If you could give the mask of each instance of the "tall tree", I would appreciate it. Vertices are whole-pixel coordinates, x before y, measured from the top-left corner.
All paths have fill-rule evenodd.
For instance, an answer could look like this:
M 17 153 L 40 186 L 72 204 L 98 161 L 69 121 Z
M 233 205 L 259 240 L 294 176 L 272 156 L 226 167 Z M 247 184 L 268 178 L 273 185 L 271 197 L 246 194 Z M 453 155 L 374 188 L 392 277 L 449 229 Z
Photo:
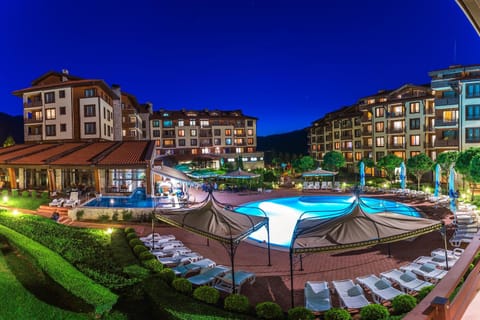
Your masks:
M 16 144 L 14 139 L 10 134 L 6 139 L 3 144 L 3 147 L 7 147 L 12 146 Z
M 480 154 L 480 148 L 470 148 L 468 149 L 463 151 L 458 154 L 458 157 L 455 163 L 455 168 L 456 172 L 462 174 L 465 180 L 472 181 L 472 177 L 470 175 L 470 167 L 472 159 L 478 154 Z
M 436 163 L 440 165 L 442 173 L 442 174 L 445 178 L 449 173 L 449 170 L 452 164 L 455 164 L 459 155 L 460 154 L 456 151 L 453 151 L 449 152 L 443 152 L 437 155 L 436 159 Z
M 301 172 L 307 171 L 313 169 L 315 164 L 315 163 L 314 159 L 310 156 L 304 156 L 294 161 L 294 167 L 298 168 Z
M 416 177 L 417 181 L 417 190 L 421 189 L 420 188 L 420 184 L 422 176 L 426 173 L 432 170 L 433 162 L 425 153 L 421 153 L 417 155 L 408 159 L 406 165 L 408 174 L 409 173 L 410 173 Z
M 395 169 L 398 168 L 403 160 L 399 157 L 393 154 L 387 154 L 387 155 L 377 161 L 376 165 L 378 169 L 384 170 L 386 174 L 388 179 L 393 183 L 395 176 Z
M 337 151 L 329 151 L 324 155 L 323 160 L 323 167 L 328 170 L 334 171 L 338 171 L 339 168 L 345 167 L 346 163 L 346 161 L 342 153 Z

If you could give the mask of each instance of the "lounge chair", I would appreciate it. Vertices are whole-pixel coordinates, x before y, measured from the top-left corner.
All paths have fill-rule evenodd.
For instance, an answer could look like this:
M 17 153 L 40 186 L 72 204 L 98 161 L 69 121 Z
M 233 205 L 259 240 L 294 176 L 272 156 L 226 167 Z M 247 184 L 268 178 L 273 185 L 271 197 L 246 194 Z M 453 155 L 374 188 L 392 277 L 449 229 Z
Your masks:
M 195 252 L 191 252 L 191 253 L 180 254 L 176 254 L 170 257 L 157 257 L 158 261 L 164 265 L 170 267 L 176 266 L 182 263 L 191 262 L 195 262 L 202 259 L 204 257 L 199 254 Z
M 187 278 L 192 284 L 197 286 L 208 285 L 213 285 L 216 279 L 216 277 L 220 276 L 231 270 L 228 266 L 218 265 L 204 272 L 194 276 Z
M 232 279 L 232 272 L 228 272 L 221 276 L 217 276 L 215 282 L 214 287 L 219 290 L 230 293 L 237 292 L 235 293 L 240 293 L 242 285 L 248 282 L 251 284 L 255 283 L 256 278 L 255 274 L 250 272 L 242 271 L 235 271 L 234 275 L 235 277 L 235 285 L 233 284 Z
M 434 255 L 436 256 L 420 256 L 412 262 L 416 263 L 421 264 L 429 263 L 435 265 L 440 268 L 443 269 L 449 269 L 457 262 L 458 258 L 458 257 L 449 256 L 447 259 L 443 256 L 439 255 Z
M 65 201 L 63 198 L 55 198 L 57 199 L 53 199 L 49 204 L 49 206 L 58 207 L 62 207 Z
M 342 308 L 355 309 L 359 309 L 371 303 L 368 300 L 365 296 L 363 289 L 359 285 L 354 283 L 351 279 L 344 280 L 332 281 L 332 283 L 339 297 L 340 305 Z
M 65 207 L 71 207 L 73 208 L 80 204 L 80 201 L 78 195 L 78 191 L 71 191 L 70 194 L 70 198 L 65 201 L 64 206 Z
M 197 272 L 202 272 L 202 269 L 203 270 L 215 267 L 216 263 L 213 261 L 207 258 L 191 263 L 177 266 L 172 268 L 172 269 L 177 276 L 186 277 L 190 274 Z
M 356 280 L 370 290 L 372 296 L 375 302 L 380 304 L 386 301 L 390 301 L 397 296 L 404 293 L 403 292 L 393 287 L 391 283 L 388 279 L 384 278 L 380 278 L 373 274 L 363 277 L 357 277 Z
M 452 250 L 446 250 L 446 252 L 444 248 L 439 248 L 432 250 L 431 255 L 434 256 L 441 256 L 445 257 L 445 253 L 447 253 L 447 256 L 450 257 L 459 257 L 463 254 L 464 250 L 465 249 L 459 248 L 455 248 Z
M 447 270 L 438 269 L 436 265 L 430 263 L 420 264 L 412 262 L 406 265 L 400 267 L 400 270 L 407 271 L 411 271 L 418 275 L 422 276 L 425 280 L 432 283 L 436 283 L 440 280 L 447 274 Z
M 305 307 L 310 310 L 314 312 L 320 312 L 329 310 L 332 306 L 330 292 L 327 281 L 306 281 L 304 290 L 305 298 Z
M 410 271 L 403 272 L 397 269 L 393 269 L 386 272 L 382 272 L 380 275 L 396 283 L 400 286 L 401 290 L 407 294 L 411 294 L 412 293 L 417 292 L 424 287 L 432 285 L 430 282 L 421 280 L 417 278 L 417 275 Z
M 175 240 L 175 236 L 173 235 L 162 235 L 158 233 L 152 233 L 148 235 L 143 237 L 138 238 L 143 242 L 149 241 L 147 242 L 156 241 L 161 241 L 166 240 L 170 241 L 171 240 Z
M 190 248 L 182 246 L 183 247 L 177 247 L 165 249 L 156 249 L 151 251 L 152 254 L 158 258 L 163 258 L 176 256 L 181 255 L 185 255 L 191 253 L 192 251 Z
M 463 243 L 470 243 L 473 238 L 477 233 L 478 232 L 464 232 L 456 230 L 454 234 L 449 240 L 450 244 L 454 247 L 458 247 Z

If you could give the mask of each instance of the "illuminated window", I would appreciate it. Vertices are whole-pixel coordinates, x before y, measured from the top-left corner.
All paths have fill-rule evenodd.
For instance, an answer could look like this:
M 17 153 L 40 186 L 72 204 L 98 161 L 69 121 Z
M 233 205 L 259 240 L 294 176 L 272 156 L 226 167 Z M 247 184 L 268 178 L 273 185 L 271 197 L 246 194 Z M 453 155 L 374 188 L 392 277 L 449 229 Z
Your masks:
M 47 120 L 51 120 L 56 119 L 56 109 L 54 108 L 50 108 L 45 110 L 46 114 L 46 118 Z
M 247 131 L 247 135 L 251 136 L 255 133 L 253 133 L 253 129 L 248 129 Z
M 383 132 L 384 130 L 384 123 L 382 122 L 376 122 L 375 124 L 376 132 Z
M 195 129 L 191 129 L 190 132 L 190 136 L 197 136 L 197 130 Z
M 420 135 L 411 135 L 410 138 L 410 145 L 413 146 L 419 146 L 420 144 Z
M 362 160 L 362 153 L 360 152 L 355 152 L 355 160 L 358 161 Z
M 413 102 L 415 103 L 410 103 L 410 113 L 420 113 L 420 103 L 418 102 Z
M 247 144 L 252 145 L 250 144 L 254 144 L 254 139 L 252 138 L 248 138 L 247 140 Z
M 340 142 L 335 142 L 334 146 L 335 150 L 339 150 L 340 148 Z
M 196 124 L 196 120 L 194 119 L 190 119 L 189 124 L 191 126 L 195 126 Z
M 163 146 L 166 147 L 173 147 L 175 144 L 175 140 L 171 139 L 165 139 L 163 142 Z
M 383 117 L 384 115 L 385 109 L 382 107 L 377 107 L 375 110 L 375 115 L 378 119 L 378 117 Z
M 236 129 L 234 132 L 235 135 L 243 135 L 245 134 L 244 129 Z
M 414 157 L 420 154 L 422 152 L 418 151 L 411 151 L 410 153 L 410 157 Z
M 192 155 L 194 155 L 198 154 L 198 149 L 192 149 L 191 151 Z
M 153 120 L 152 123 L 152 127 L 160 127 L 160 121 L 158 120 Z
M 210 126 L 209 121 L 210 120 L 200 120 L 200 126 L 203 127 L 208 127 Z
M 232 139 L 230 138 L 226 138 L 225 140 L 225 144 L 228 145 L 232 145 Z
M 395 136 L 393 137 L 392 138 L 392 142 L 393 146 L 400 147 L 404 146 L 405 142 L 405 137 L 403 136 Z
M 231 136 L 232 134 L 232 130 L 230 129 L 225 129 L 225 135 L 227 136 Z
M 385 146 L 384 137 L 377 137 L 376 140 L 376 147 L 383 147 Z
M 452 110 L 448 111 L 443 111 L 443 121 L 446 122 L 456 122 L 458 118 L 458 111 L 456 110 Z
M 178 120 L 178 125 L 179 127 L 183 127 L 184 125 L 184 120 Z
M 178 136 L 180 137 L 184 137 L 185 135 L 185 130 L 183 129 L 179 129 L 178 132 Z

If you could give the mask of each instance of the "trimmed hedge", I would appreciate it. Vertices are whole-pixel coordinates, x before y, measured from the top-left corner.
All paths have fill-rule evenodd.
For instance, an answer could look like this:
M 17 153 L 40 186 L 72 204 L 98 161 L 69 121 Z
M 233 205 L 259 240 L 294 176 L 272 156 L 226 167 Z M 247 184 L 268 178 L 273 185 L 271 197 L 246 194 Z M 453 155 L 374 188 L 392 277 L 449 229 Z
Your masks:
M 250 304 L 248 299 L 249 298 L 245 296 L 240 294 L 230 294 L 225 298 L 224 303 L 224 309 L 230 311 L 238 312 L 240 313 L 244 313 L 248 312 L 250 308 Z
M 288 310 L 288 320 L 314 320 L 315 316 L 313 312 L 304 307 L 295 307 Z M 343 320 L 341 319 L 336 319 L 336 317 L 335 320 Z M 325 319 L 329 319 L 327 318 L 325 317 Z M 334 320 L 334 319 L 330 319 L 330 320 Z
M 163 264 L 162 264 L 156 259 L 152 259 L 150 260 L 143 260 L 142 263 L 145 267 L 152 271 L 156 273 L 159 273 L 164 269 Z
M 416 298 L 410 295 L 406 294 L 396 296 L 392 301 L 392 304 L 393 310 L 395 314 L 403 314 L 409 312 L 415 307 L 417 303 Z
M 40 267 L 55 281 L 61 285 L 67 290 L 90 304 L 93 305 L 97 314 L 102 314 L 112 309 L 113 305 L 117 302 L 118 296 L 114 294 L 106 288 L 96 283 L 67 262 L 61 256 L 49 249 L 27 237 L 0 224 L 0 233 L 7 237 L 18 248 L 30 255 L 35 259 Z
M 139 256 L 140 254 L 144 252 L 148 252 L 148 249 L 143 245 L 135 245 L 133 248 L 133 250 L 135 254 L 135 255 Z
M 141 252 L 138 256 L 139 259 L 143 261 L 144 260 L 152 260 L 157 258 L 152 254 L 152 253 L 148 251 L 143 251 L 145 252 Z
M 364 320 L 382 320 L 388 317 L 389 317 L 390 314 L 388 310 L 385 306 L 377 304 L 371 304 L 362 308 L 360 313 L 361 315 L 361 319 Z
M 350 320 L 352 319 L 351 315 L 347 310 L 338 308 L 334 308 L 327 310 L 324 315 L 325 319 L 326 320 Z
M 176 276 L 173 270 L 169 268 L 165 268 L 159 272 L 161 279 L 169 285 L 171 285 Z
M 267 301 L 269 302 L 264 302 L 256 304 L 256 313 L 258 318 L 263 319 L 283 319 L 284 316 L 281 308 L 277 303 Z
M 432 284 L 432 285 L 424 287 L 419 291 L 416 297 L 417 301 L 417 303 L 424 299 L 434 288 L 436 286 Z
M 134 228 L 132 227 L 128 227 L 124 229 L 124 231 L 126 234 L 131 233 L 135 233 L 136 235 L 136 232 Z
M 133 239 L 137 239 L 138 237 L 135 232 L 129 232 L 131 233 L 126 233 L 126 239 L 129 241 Z
M 173 280 L 172 285 L 178 292 L 189 295 L 191 294 L 193 290 L 191 282 L 184 278 L 177 278 Z
M 129 241 L 129 245 L 133 248 L 138 245 L 140 245 L 144 246 L 143 242 L 139 239 L 138 238 L 134 238 Z
M 193 291 L 193 297 L 198 300 L 204 302 L 208 304 L 216 304 L 220 298 L 220 294 L 218 290 L 212 287 L 206 286 L 200 286 Z

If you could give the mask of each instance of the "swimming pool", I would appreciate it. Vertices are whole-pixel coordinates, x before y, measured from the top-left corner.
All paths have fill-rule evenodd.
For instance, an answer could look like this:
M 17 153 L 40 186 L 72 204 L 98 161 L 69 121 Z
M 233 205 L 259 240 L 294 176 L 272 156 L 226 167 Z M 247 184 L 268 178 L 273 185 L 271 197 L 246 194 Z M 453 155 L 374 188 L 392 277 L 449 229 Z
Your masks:
M 270 233 L 270 244 L 284 247 L 289 247 L 294 229 L 298 219 L 303 213 L 303 218 L 311 217 L 315 216 L 329 218 L 342 215 L 347 213 L 347 209 L 354 203 L 356 197 L 350 196 L 304 196 L 302 197 L 293 197 L 272 199 L 248 203 L 241 206 L 236 211 L 253 215 L 264 216 L 261 210 L 269 217 Z M 421 215 L 414 209 L 401 203 L 373 198 L 362 198 L 362 202 L 361 206 L 364 211 L 373 214 L 381 212 L 388 211 L 411 216 L 420 217 Z M 267 238 L 267 233 L 265 227 L 251 234 L 250 238 L 259 242 L 266 242 Z
M 174 196 L 167 196 L 157 197 L 153 198 L 146 195 L 145 188 L 138 187 L 130 195 L 126 196 L 102 196 L 91 200 L 84 204 L 85 207 L 119 208 L 153 208 L 160 205 L 172 207 L 178 206 L 179 202 L 178 197 Z

